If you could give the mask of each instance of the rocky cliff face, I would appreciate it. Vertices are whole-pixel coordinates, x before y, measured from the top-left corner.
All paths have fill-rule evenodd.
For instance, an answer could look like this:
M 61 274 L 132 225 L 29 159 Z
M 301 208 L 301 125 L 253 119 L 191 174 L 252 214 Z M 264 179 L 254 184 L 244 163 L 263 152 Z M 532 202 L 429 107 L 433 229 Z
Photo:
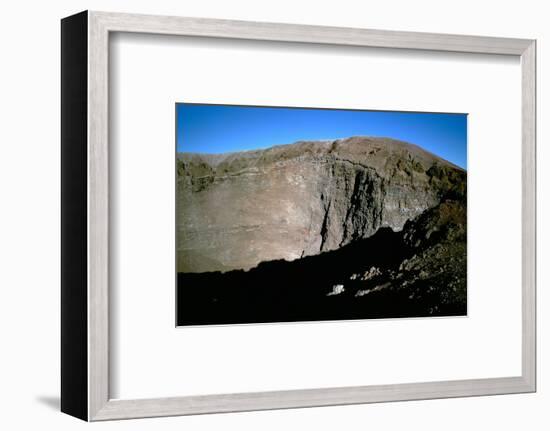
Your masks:
M 406 222 L 440 203 L 442 199 L 465 195 L 466 171 L 414 145 L 386 138 L 353 137 L 348 139 L 324 142 L 303 142 L 261 150 L 215 155 L 180 153 L 177 160 L 177 243 L 179 272 L 225 271 L 233 269 L 249 269 L 264 261 L 280 259 L 291 260 L 339 248 L 357 240 L 368 238 L 385 226 L 395 231 L 402 230 Z
M 335 250 L 291 261 L 282 260 L 266 261 L 247 271 L 237 270 L 223 272 L 181 273 L 177 275 L 178 294 L 177 317 L 178 325 L 221 324 L 408 317 L 465 315 L 467 311 L 467 209 L 465 196 L 445 199 L 436 206 L 427 210 L 412 220 L 406 222 L 402 230 L 396 233 L 389 227 L 381 228 L 371 237 L 354 241 Z

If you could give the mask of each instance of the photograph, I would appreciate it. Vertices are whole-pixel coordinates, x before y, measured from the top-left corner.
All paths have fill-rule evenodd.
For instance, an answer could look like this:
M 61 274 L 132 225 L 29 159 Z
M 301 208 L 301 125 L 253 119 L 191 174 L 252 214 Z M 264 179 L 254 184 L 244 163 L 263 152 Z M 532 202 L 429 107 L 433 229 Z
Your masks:
M 467 114 L 198 104 L 181 102 L 176 105 L 176 198 L 177 326 L 467 315 Z
M 1 27 L 3 63 L 2 183 L 2 312 L 1 430 L 89 431 L 92 422 L 98 431 L 310 431 L 383 431 L 550 430 L 550 373 L 543 368 L 550 360 L 550 294 L 539 287 L 550 284 L 550 168 L 550 123 L 539 108 L 550 105 L 550 86 L 543 82 L 550 67 L 550 30 L 546 2 L 419 1 L 367 2 L 212 0 L 133 2 L 24 0 L 4 3 Z

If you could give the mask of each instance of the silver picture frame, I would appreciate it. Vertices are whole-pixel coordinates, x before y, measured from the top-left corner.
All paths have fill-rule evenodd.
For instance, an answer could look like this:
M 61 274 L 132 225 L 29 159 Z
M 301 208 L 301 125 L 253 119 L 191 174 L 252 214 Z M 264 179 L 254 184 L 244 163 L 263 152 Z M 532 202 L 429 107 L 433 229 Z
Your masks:
M 61 20 L 62 38 L 62 278 L 61 294 L 62 352 L 61 411 L 81 419 L 91 421 L 321 406 L 534 392 L 536 388 L 536 183 L 536 44 L 536 40 L 375 30 L 272 23 L 111 13 L 86 11 Z M 115 32 L 124 32 L 300 43 L 505 55 L 518 57 L 521 63 L 522 173 L 522 375 L 508 377 L 367 386 L 341 387 L 233 394 L 218 394 L 148 399 L 111 399 L 109 389 L 110 375 L 109 354 L 109 38 Z

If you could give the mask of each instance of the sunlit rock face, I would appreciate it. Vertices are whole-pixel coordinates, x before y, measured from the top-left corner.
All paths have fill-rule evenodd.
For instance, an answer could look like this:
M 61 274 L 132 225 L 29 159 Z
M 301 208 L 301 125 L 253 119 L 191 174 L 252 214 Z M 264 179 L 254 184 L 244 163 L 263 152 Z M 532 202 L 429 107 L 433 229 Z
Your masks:
M 466 171 L 412 144 L 385 138 L 353 137 L 334 141 L 302 142 L 260 150 L 215 155 L 179 153 L 177 160 L 177 263 L 179 272 L 226 271 L 232 269 L 249 269 L 266 260 L 284 259 L 291 260 L 336 249 L 353 241 L 371 236 L 381 227 L 389 227 L 395 231 L 401 230 L 406 222 L 439 203 L 442 198 L 455 194 L 463 194 L 466 186 Z

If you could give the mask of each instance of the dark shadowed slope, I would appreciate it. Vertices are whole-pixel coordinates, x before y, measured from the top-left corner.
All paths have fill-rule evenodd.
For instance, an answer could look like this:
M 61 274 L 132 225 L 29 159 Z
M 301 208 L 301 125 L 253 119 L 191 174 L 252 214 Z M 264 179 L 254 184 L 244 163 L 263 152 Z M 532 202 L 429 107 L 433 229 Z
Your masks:
M 237 270 L 223 273 L 219 272 L 178 274 L 178 325 L 250 323 L 297 321 L 456 315 L 466 315 L 466 206 L 465 195 L 457 196 L 452 193 L 438 204 L 405 224 L 402 231 L 395 232 L 389 228 L 382 228 L 368 238 L 359 239 L 338 249 L 289 262 L 282 260 L 264 262 L 249 271 Z

